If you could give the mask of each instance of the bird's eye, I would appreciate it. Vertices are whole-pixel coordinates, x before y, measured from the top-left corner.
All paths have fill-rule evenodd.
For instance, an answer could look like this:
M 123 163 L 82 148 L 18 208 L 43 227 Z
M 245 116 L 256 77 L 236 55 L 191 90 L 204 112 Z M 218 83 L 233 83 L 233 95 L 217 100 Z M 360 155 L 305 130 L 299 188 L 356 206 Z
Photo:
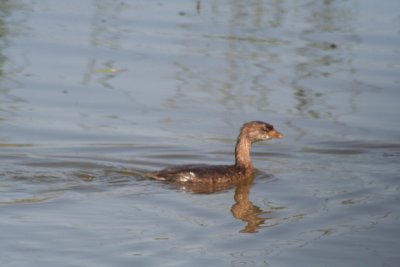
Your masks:
M 274 129 L 273 128 L 272 126 L 265 125 L 264 127 L 264 131 L 268 132 Z

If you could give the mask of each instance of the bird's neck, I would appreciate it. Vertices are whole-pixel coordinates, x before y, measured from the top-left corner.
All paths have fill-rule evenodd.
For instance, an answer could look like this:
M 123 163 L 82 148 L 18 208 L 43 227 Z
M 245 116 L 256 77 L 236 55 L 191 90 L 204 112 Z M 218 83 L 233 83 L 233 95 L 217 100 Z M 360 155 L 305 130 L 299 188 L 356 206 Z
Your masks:
M 237 141 L 235 151 L 235 167 L 243 169 L 247 172 L 247 171 L 252 172 L 254 169 L 250 156 L 251 147 L 251 143 L 250 140 L 241 134 L 240 134 Z

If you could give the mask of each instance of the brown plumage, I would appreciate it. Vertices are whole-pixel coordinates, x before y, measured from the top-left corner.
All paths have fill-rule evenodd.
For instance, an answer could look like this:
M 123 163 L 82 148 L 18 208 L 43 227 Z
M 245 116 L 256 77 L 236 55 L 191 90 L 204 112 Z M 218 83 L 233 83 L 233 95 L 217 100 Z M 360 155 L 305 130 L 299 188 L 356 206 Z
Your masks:
M 275 138 L 283 138 L 283 134 L 276 131 L 272 125 L 261 121 L 252 121 L 244 124 L 241 128 L 240 133 L 237 139 L 235 150 L 235 165 L 187 165 L 173 166 L 159 171 L 146 174 L 147 177 L 158 180 L 176 183 L 183 185 L 192 185 L 196 184 L 211 188 L 220 187 L 225 187 L 246 179 L 254 174 L 254 168 L 250 156 L 251 145 L 255 142 Z

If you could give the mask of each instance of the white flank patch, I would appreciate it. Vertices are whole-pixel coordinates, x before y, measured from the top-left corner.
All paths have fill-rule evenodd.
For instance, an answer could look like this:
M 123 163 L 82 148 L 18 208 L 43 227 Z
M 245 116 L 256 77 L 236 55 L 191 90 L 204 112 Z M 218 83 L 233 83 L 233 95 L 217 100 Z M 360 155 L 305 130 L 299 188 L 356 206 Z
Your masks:
M 195 175 L 193 172 L 188 172 L 188 173 L 184 175 L 179 178 L 180 182 L 186 182 L 193 178 Z

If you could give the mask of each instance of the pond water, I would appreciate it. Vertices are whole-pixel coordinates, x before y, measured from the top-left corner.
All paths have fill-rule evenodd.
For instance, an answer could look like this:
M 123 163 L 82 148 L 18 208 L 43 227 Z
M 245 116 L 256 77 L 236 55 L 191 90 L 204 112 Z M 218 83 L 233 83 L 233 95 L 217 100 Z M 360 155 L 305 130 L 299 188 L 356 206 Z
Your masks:
M 0 266 L 361 266 L 397 266 L 400 259 L 400 118 L 400 1 L 394 0 L 384 1 L 217 1 L 125 1 L 117 0 L 81 1 L 0 1 L 0 240 Z M 252 159 L 258 171 L 253 182 L 210 194 L 197 194 L 184 189 L 145 179 L 142 173 L 160 169 L 173 164 L 230 164 L 233 160 L 233 149 L 240 125 L 249 120 L 263 120 L 271 123 L 285 135 L 284 139 L 258 143 L 253 146 Z

